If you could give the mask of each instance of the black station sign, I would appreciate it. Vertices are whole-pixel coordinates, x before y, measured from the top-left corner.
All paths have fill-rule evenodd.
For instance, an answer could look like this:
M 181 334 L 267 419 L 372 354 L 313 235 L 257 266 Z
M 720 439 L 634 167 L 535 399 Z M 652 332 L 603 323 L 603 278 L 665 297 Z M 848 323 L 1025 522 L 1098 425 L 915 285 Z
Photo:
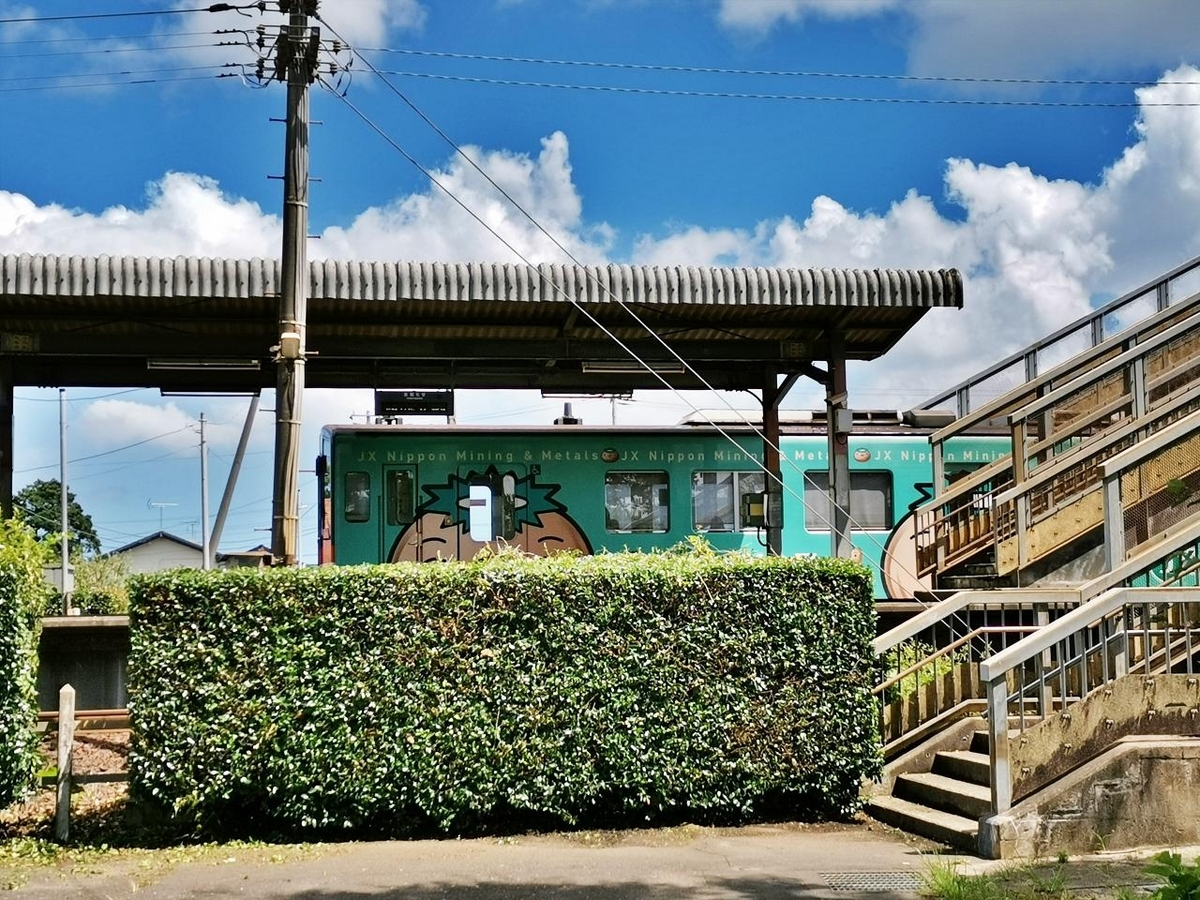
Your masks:
M 390 418 L 406 415 L 437 415 L 452 416 L 454 412 L 454 394 L 453 390 L 433 391 L 413 390 L 409 391 L 375 391 L 375 416 Z

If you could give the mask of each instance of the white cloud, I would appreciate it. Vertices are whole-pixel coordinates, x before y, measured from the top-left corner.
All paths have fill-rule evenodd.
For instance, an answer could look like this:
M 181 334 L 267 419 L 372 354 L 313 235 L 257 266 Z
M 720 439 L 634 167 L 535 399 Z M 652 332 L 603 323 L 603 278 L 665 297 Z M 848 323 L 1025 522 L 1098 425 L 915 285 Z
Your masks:
M 1130 71 L 1139 67 L 1161 68 L 1177 64 L 1194 52 L 1194 37 L 1200 27 L 1200 5 L 1191 0 L 1156 0 L 1152 3 L 1131 3 L 1127 0 L 1051 0 L 1024 2 L 979 2 L 947 3 L 942 0 L 769 0 L 720 0 L 716 20 L 733 33 L 762 35 L 778 27 L 799 26 L 808 18 L 844 19 L 869 18 L 884 13 L 901 13 L 912 22 L 907 34 L 910 74 L 1042 78 L 1100 71 Z
M 780 23 L 797 23 L 808 17 L 821 17 L 833 19 L 843 19 L 871 15 L 887 8 L 896 6 L 899 0 L 721 0 L 718 10 L 718 20 L 724 26 L 743 31 L 763 33 Z
M 394 260 L 399 258 L 434 261 L 517 261 L 521 257 L 534 262 L 567 261 L 568 257 L 514 205 L 499 195 L 473 167 L 456 155 L 445 169 L 432 173 L 442 187 L 432 186 L 427 192 L 400 198 L 385 207 L 374 207 L 360 214 L 348 228 L 328 228 L 315 251 L 329 258 Z M 465 153 L 522 208 L 580 262 L 591 263 L 603 260 L 611 241 L 611 230 L 605 226 L 587 227 L 582 220 L 582 203 L 572 180 L 567 137 L 559 131 L 542 140 L 542 150 L 536 159 L 507 151 L 485 151 L 477 147 L 463 147 Z M 487 227 L 468 214 L 452 196 L 474 212 Z M 515 253 L 489 232 L 488 228 L 503 236 Z
M 199 256 L 274 257 L 279 253 L 282 229 L 276 216 L 265 214 L 254 202 L 225 196 L 213 179 L 187 173 L 168 173 L 162 180 L 148 187 L 146 207 L 140 211 L 117 205 L 97 214 L 64 208 L 55 204 L 39 207 L 24 196 L 0 190 L 0 252 L 99 255 Z
M 969 74 L 980 76 L 1052 77 L 1071 73 L 1124 70 L 1147 66 L 1157 68 L 1174 64 L 1195 52 L 1194 37 L 1200 27 L 1200 6 L 1190 0 L 1156 0 L 1152 3 L 1130 3 L 1125 0 L 1056 0 L 1052 2 L 987 3 L 945 3 L 938 0 L 916 0 L 904 5 L 916 22 L 910 46 L 910 71 L 915 74 Z
M 683 226 L 667 234 L 639 236 L 634 245 L 633 262 L 669 265 L 747 265 L 866 268 L 957 267 L 966 278 L 965 310 L 932 312 L 886 359 L 864 368 L 856 383 L 871 396 L 908 392 L 886 404 L 918 401 L 1088 311 L 1091 299 L 1123 292 L 1200 252 L 1200 221 L 1193 212 L 1200 200 L 1200 119 L 1186 106 L 1148 105 L 1141 112 L 1131 145 L 1092 184 L 1049 179 L 1021 164 L 987 165 L 962 158 L 946 161 L 945 196 L 960 214 L 943 216 L 930 198 L 910 192 L 882 212 L 858 212 L 825 195 L 815 198 L 803 218 L 785 214 L 744 227 L 703 228 Z M 115 207 L 97 214 L 35 204 L 22 195 L 0 192 L 0 252 L 115 253 L 171 255 L 278 256 L 279 221 L 249 202 L 224 195 L 214 181 L 195 175 L 171 173 L 149 191 L 145 209 Z M 310 252 L 336 258 L 448 261 L 506 260 L 515 258 L 438 187 L 364 211 L 349 227 L 328 229 Z M 588 224 L 573 178 L 567 137 L 558 131 L 545 138 L 537 155 L 470 147 L 465 151 L 526 210 L 585 263 L 608 259 L 614 241 L 611 228 Z M 532 261 L 563 259 L 561 251 L 457 156 L 437 171 L 437 179 Z M 1184 65 L 1138 95 L 1148 104 L 1184 103 L 1189 87 L 1168 82 L 1200 81 L 1200 70 Z M 348 411 L 330 406 L 307 421 L 346 420 Z
M 869 406 L 871 397 L 888 397 L 887 406 L 918 402 L 1086 313 L 1094 297 L 1108 298 L 1132 289 L 1200 253 L 1200 220 L 1193 214 L 1200 197 L 1200 119 L 1186 106 L 1157 105 L 1144 107 L 1137 123 L 1137 141 L 1092 184 L 1047 179 L 1020 165 L 992 166 L 961 159 L 948 160 L 945 177 L 947 196 L 964 214 L 953 219 L 941 215 L 930 199 L 911 192 L 882 214 L 856 213 L 829 197 L 816 197 L 803 223 L 788 216 L 745 230 L 687 228 L 661 238 L 642 236 L 636 244 L 636 261 L 702 265 L 734 260 L 747 265 L 865 268 L 958 268 L 965 275 L 965 309 L 930 313 L 885 359 L 857 369 L 855 384 L 866 395 L 855 402 Z M 1183 102 L 1189 87 L 1170 82 L 1200 81 L 1199 70 L 1187 65 L 1165 75 L 1164 83 L 1138 92 L 1144 103 Z
M 368 42 L 377 44 L 383 41 L 392 30 L 419 31 L 425 24 L 428 10 L 417 0 L 357 0 L 353 2 L 340 1 L 324 5 L 321 11 L 322 17 L 345 39 L 356 46 Z

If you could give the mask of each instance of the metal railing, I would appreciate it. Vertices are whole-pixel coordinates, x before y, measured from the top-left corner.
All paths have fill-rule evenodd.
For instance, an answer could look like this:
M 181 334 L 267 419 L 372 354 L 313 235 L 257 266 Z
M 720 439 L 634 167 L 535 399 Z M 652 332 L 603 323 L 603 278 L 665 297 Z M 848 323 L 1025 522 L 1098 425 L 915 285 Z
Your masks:
M 1079 590 L 961 591 L 875 639 L 874 647 L 881 669 L 874 693 L 879 701 L 879 723 L 885 754 L 890 757 L 915 741 L 940 720 L 981 712 L 987 695 L 978 676 L 979 662 L 1014 644 L 1080 604 Z
M 1200 587 L 1200 514 L 1179 525 L 1166 537 L 1146 547 L 1106 573 L 1073 589 L 1024 589 L 959 592 L 876 638 L 874 644 L 880 672 L 874 692 L 879 702 L 879 727 L 885 754 L 889 758 L 938 728 L 947 718 L 984 713 L 988 686 L 980 671 L 982 663 L 1034 637 L 1066 615 L 1113 589 L 1148 587 Z
M 1195 676 L 1200 648 L 1200 592 L 1191 588 L 1119 588 L 1107 591 L 1030 636 L 980 663 L 979 678 L 986 686 L 991 765 L 992 814 L 1008 811 L 1015 801 L 1040 786 L 1036 769 L 1050 765 L 1046 760 L 1018 756 L 1031 742 L 1024 736 L 1036 725 L 1070 723 L 1072 707 L 1098 690 L 1108 688 L 1125 675 L 1152 676 L 1171 673 Z M 1093 757 L 1122 734 L 1111 718 L 1100 723 L 1112 732 L 1111 740 L 1097 740 L 1093 733 L 1083 752 Z M 1060 770 L 1076 745 L 1058 740 L 1050 749 Z
M 976 402 L 980 393 L 995 395 L 1007 393 L 1020 384 L 1037 380 L 1040 373 L 1048 370 L 1063 360 L 1104 343 L 1107 337 L 1151 318 L 1195 293 L 1200 286 L 1200 257 L 1196 257 L 1163 275 L 1113 300 L 1101 307 L 919 405 L 918 410 L 941 409 L 952 403 L 959 419 L 970 416 L 981 405 Z
M 1200 307 L 1193 298 L 1188 316 L 1159 330 L 1009 414 L 1013 453 L 951 486 L 916 512 L 916 546 L 918 574 L 923 576 L 943 571 L 987 549 L 995 549 L 996 573 L 1010 572 L 1054 548 L 1030 557 L 1014 544 L 1004 554 L 1002 545 L 1027 533 L 1035 518 L 1054 513 L 1062 502 L 1099 485 L 1098 464 L 1149 434 L 1200 407 Z M 959 424 L 934 434 L 935 484 L 940 443 L 959 430 Z

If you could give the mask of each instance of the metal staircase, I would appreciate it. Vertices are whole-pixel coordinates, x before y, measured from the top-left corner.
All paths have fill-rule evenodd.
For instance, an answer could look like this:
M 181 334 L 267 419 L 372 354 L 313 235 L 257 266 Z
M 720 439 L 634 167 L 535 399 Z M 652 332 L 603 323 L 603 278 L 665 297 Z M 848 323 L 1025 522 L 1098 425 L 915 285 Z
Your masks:
M 935 588 L 998 587 L 1081 582 L 1101 571 L 1104 511 L 1102 465 L 1200 409 L 1200 292 L 1169 306 L 1000 397 L 931 436 L 936 485 L 943 485 L 940 462 L 945 441 L 984 422 L 1003 419 L 1011 434 L 1012 454 L 949 486 L 916 512 L 917 575 L 930 577 Z M 1200 451 L 1191 458 L 1188 444 L 1172 449 L 1171 477 L 1143 497 L 1147 509 L 1186 502 L 1200 486 Z M 1164 462 L 1142 466 L 1143 477 Z
M 931 576 L 936 590 L 957 592 L 876 640 L 882 674 L 876 687 L 886 764 L 884 783 L 869 791 L 867 810 L 881 820 L 994 858 L 1027 851 L 1033 839 L 1013 823 L 1012 815 L 1067 782 L 1071 773 L 1132 733 L 1200 734 L 1200 420 L 1200 257 L 926 404 L 928 409 L 954 399 L 961 419 L 934 435 L 935 484 L 942 486 L 941 449 L 948 438 L 985 422 L 1003 421 L 1012 433 L 1012 454 L 946 487 L 917 513 L 918 574 Z M 1025 381 L 972 412 L 971 391 L 1023 366 Z M 1088 346 L 1039 375 L 1041 364 L 1083 335 Z M 1107 340 L 1103 332 L 1115 321 L 1128 325 Z

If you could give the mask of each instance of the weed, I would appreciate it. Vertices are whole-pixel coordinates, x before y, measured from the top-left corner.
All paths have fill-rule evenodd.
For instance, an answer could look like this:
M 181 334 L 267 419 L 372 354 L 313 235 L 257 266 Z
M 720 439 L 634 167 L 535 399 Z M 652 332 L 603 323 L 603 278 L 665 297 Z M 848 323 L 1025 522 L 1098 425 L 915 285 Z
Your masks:
M 1200 856 L 1192 865 L 1185 865 L 1180 855 L 1169 851 L 1163 851 L 1154 857 L 1152 862 L 1145 867 L 1145 872 L 1164 881 L 1151 895 L 1152 900 L 1200 900 Z

